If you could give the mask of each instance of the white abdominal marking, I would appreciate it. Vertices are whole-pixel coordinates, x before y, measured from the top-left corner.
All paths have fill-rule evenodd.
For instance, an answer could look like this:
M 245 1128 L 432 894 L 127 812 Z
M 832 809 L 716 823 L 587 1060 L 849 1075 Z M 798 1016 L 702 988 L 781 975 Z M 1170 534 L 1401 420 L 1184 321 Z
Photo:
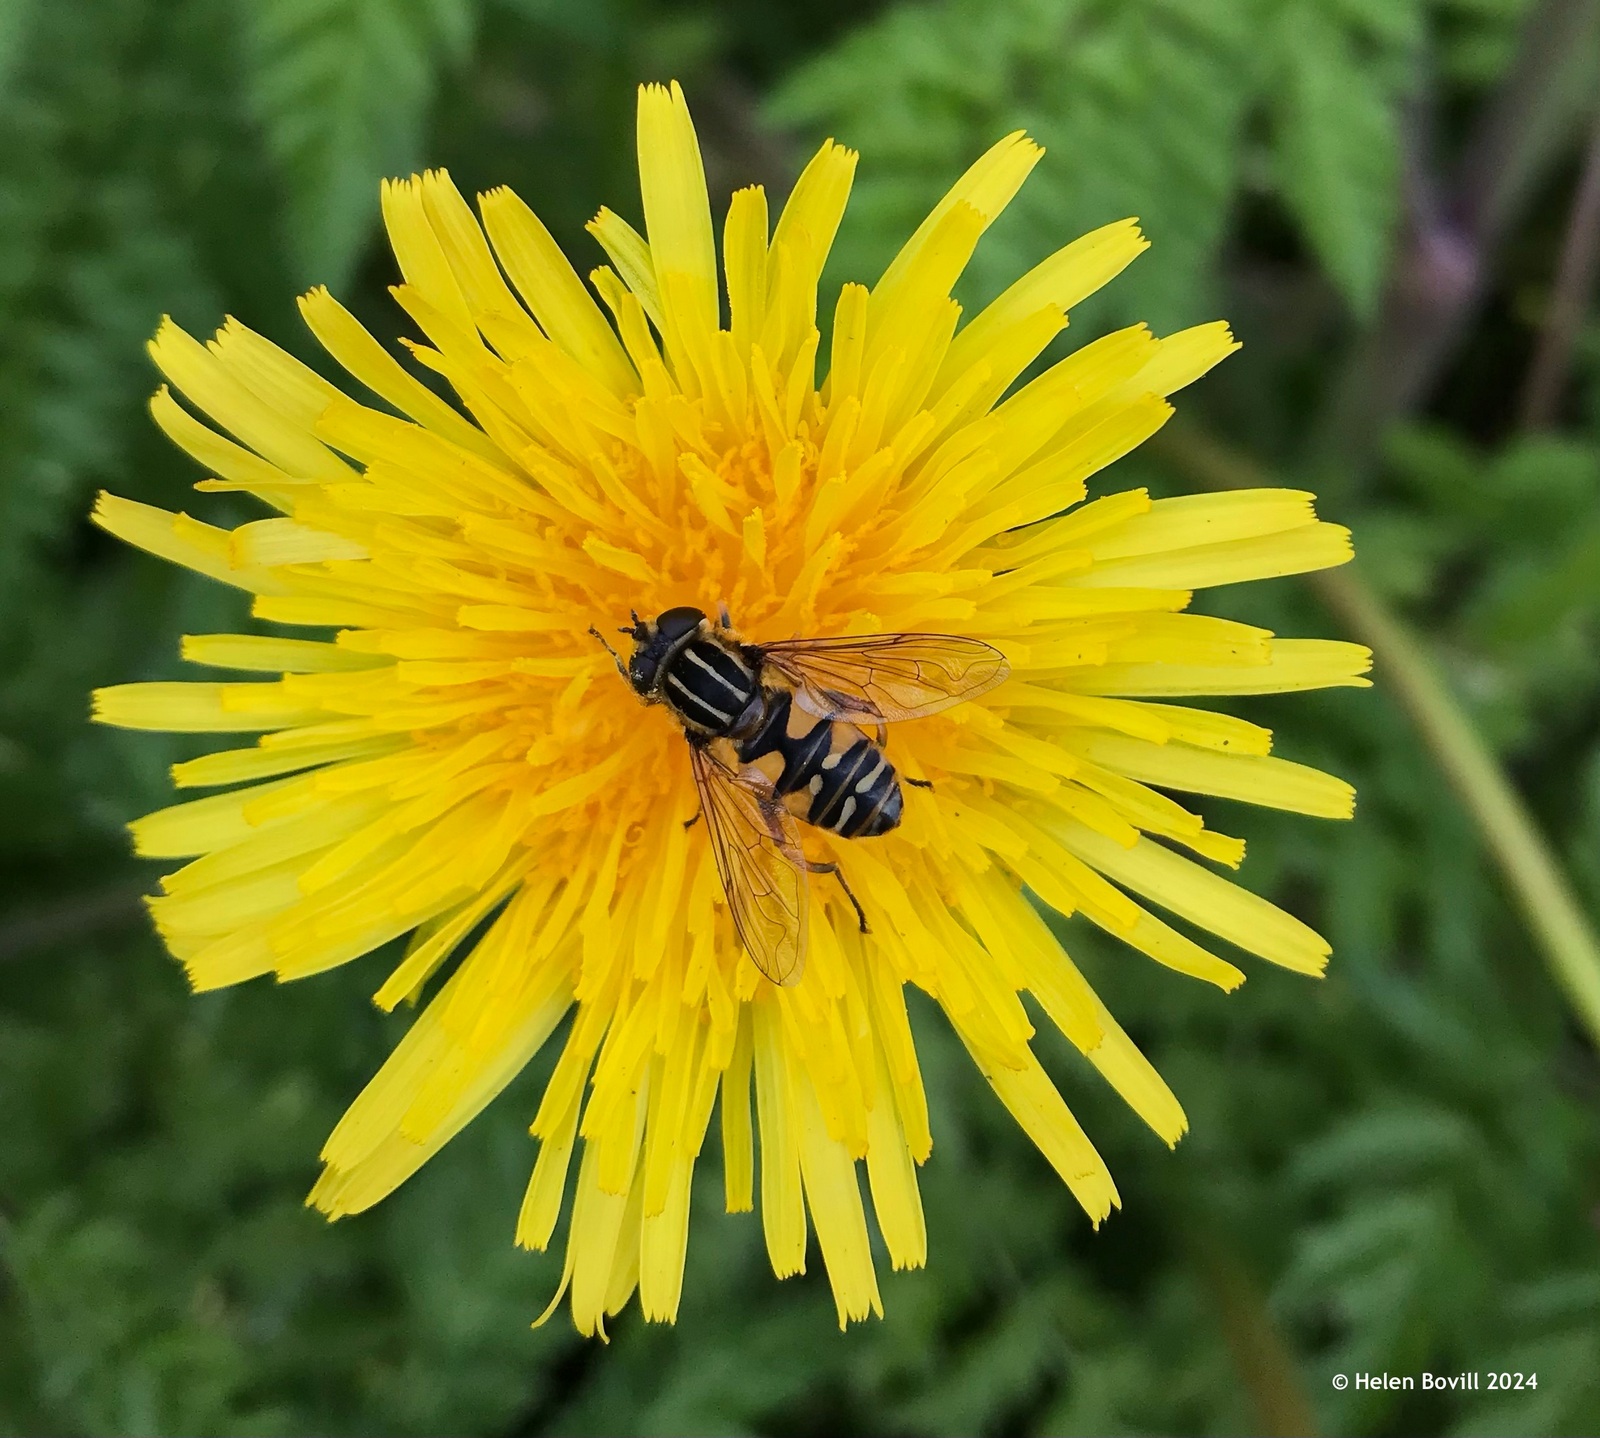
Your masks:
M 871 772 L 859 781 L 855 786 L 855 793 L 866 793 L 886 767 L 886 759 L 880 755 L 878 762 Z
M 842 831 L 847 824 L 856 807 L 856 799 L 852 795 L 845 799 L 836 822 L 837 829 Z
M 821 775 L 816 775 L 811 778 L 808 787 L 811 794 L 815 796 L 821 792 L 823 785 L 823 780 Z
M 822 759 L 820 767 L 825 770 L 830 770 L 837 766 L 843 757 L 843 752 L 831 753 Z

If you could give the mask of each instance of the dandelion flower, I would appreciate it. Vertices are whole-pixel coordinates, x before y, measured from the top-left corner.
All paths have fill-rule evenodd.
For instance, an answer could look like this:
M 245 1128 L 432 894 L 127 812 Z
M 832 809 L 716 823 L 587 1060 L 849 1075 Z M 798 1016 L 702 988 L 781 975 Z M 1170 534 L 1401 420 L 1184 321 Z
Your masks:
M 163 878 L 149 909 L 195 989 L 310 976 L 407 939 L 375 1002 L 424 1004 L 405 1037 L 330 1135 L 310 1201 L 332 1218 L 363 1211 L 400 1185 L 486 1105 L 560 1029 L 565 1038 L 530 1129 L 540 1142 L 515 1239 L 545 1250 L 570 1199 L 562 1286 L 579 1330 L 599 1334 L 637 1290 L 646 1318 L 671 1321 L 679 1308 L 694 1167 L 717 1113 L 727 1209 L 759 1211 L 778 1276 L 804 1269 L 811 1218 L 842 1322 L 882 1310 L 857 1165 L 894 1268 L 923 1265 L 927 1243 L 915 1172 L 933 1147 L 904 988 L 914 984 L 938 1003 L 985 1078 L 1096 1224 L 1119 1203 L 1110 1173 L 1033 1052 L 1024 992 L 1169 1145 L 1186 1130 L 1184 1110 L 1061 949 L 1037 906 L 1084 917 L 1166 967 L 1231 990 L 1244 975 L 1150 911 L 1157 907 L 1266 961 L 1315 976 L 1330 950 L 1316 932 L 1217 873 L 1244 852 L 1166 792 L 1210 794 L 1330 818 L 1353 812 L 1346 783 L 1272 755 L 1265 728 L 1169 699 L 1364 684 L 1367 651 L 1184 612 L 1195 588 L 1315 570 L 1350 558 L 1347 531 L 1316 519 L 1308 494 L 1273 489 L 1152 501 L 1142 489 L 1086 500 L 1086 482 L 1164 424 L 1169 398 L 1236 347 L 1222 323 L 1157 338 L 1141 325 L 1107 335 L 1019 384 L 1080 302 L 1146 247 L 1134 221 L 1106 225 L 1046 259 L 965 324 L 951 286 L 1042 153 L 1021 133 L 1005 137 L 961 176 L 872 287 L 844 285 L 819 355 L 817 279 L 846 205 L 857 154 L 829 141 L 807 165 L 773 227 L 759 186 L 732 195 L 720 267 L 698 142 L 677 85 L 640 91 L 638 145 L 645 234 L 605 208 L 588 227 L 610 261 L 582 281 L 525 203 L 503 188 L 481 196 L 476 216 L 442 171 L 383 186 L 383 216 L 403 280 L 392 292 L 424 338 L 405 346 L 456 397 L 442 400 L 321 288 L 300 299 L 303 319 L 331 357 L 382 404 L 360 403 L 232 318 L 205 344 L 165 321 L 149 348 L 167 383 L 151 401 L 155 422 L 209 473 L 198 489 L 248 493 L 273 513 L 230 530 L 105 494 L 95 520 L 131 544 L 250 593 L 256 618 L 323 637 L 207 633 L 183 638 L 184 659 L 261 678 L 125 684 L 96 692 L 95 717 L 123 728 L 259 736 L 174 766 L 177 786 L 214 790 L 133 824 L 139 854 L 188 861 Z M 683 732 L 663 709 L 643 709 L 588 631 L 676 607 L 724 604 L 753 640 L 905 631 L 968 635 L 1003 651 L 1012 676 L 974 701 L 893 729 L 887 751 L 907 778 L 903 824 L 885 837 L 848 840 L 807 828 L 807 855 L 839 865 L 871 922 L 868 935 L 832 881 L 809 884 L 809 962 L 800 983 L 774 986 L 740 949 L 698 810 Z

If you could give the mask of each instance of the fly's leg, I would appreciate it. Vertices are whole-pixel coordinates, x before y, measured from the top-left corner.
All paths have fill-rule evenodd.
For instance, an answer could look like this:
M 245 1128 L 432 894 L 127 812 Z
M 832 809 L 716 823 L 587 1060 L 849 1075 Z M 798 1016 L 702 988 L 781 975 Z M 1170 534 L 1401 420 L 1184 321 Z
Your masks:
M 703 811 L 698 809 L 696 813 L 691 819 L 683 822 L 683 827 L 686 831 L 694 827 L 699 821 L 703 815 Z
M 805 866 L 808 872 L 819 874 L 831 874 L 836 877 L 847 898 L 855 910 L 858 919 L 859 931 L 863 934 L 871 934 L 871 930 L 862 907 L 850 887 L 838 865 L 834 862 L 818 863 L 807 861 Z
M 780 806 L 772 801 L 761 805 L 763 815 L 773 840 L 791 861 L 808 873 L 835 876 L 856 913 L 860 932 L 866 934 L 872 933 L 863 909 L 836 862 L 812 862 L 801 852 L 792 847 L 786 837 L 782 826 Z
M 920 779 L 911 778 L 902 774 L 899 776 L 903 782 L 917 788 L 930 790 L 934 787 L 931 781 Z

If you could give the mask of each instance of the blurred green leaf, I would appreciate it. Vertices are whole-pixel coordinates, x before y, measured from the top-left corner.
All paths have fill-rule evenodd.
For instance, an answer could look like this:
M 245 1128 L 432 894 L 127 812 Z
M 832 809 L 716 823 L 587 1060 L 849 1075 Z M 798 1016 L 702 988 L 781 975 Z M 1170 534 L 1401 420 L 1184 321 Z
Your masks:
M 9 88 L 14 68 L 20 58 L 37 0 L 0 0 L 0 96 Z
M 1359 316 L 1370 316 L 1384 279 L 1398 212 L 1399 142 L 1394 56 L 1414 50 L 1419 8 L 1407 0 L 1336 7 L 1310 1 L 1287 7 L 1278 18 L 1282 70 L 1276 81 L 1276 159 L 1279 187 L 1323 264 Z M 1355 31 L 1355 24 L 1371 29 L 1367 38 Z
M 1010 129 L 1025 128 L 1048 150 L 1042 166 L 986 242 L 964 284 L 980 302 L 1069 238 L 1112 220 L 1137 215 L 1156 246 L 1110 297 L 1117 313 L 1167 326 L 1209 318 L 1205 272 L 1223 228 L 1238 172 L 1256 35 L 1246 7 L 1223 0 L 1035 0 L 998 8 L 978 0 L 950 0 L 937 6 L 901 6 L 789 80 L 772 105 L 773 118 L 862 147 L 865 156 L 835 267 L 841 278 L 872 279 L 892 255 L 890 236 L 908 233 L 963 166 Z
M 300 282 L 342 287 L 373 229 L 378 210 L 377 185 L 382 178 L 408 174 L 421 162 L 424 127 L 441 70 L 464 61 L 473 39 L 476 0 L 255 0 L 244 8 L 250 37 L 253 99 L 289 193 L 285 223 Z
M 1131 214 L 1140 217 L 1156 248 L 1118 288 L 1118 317 L 1134 312 L 1163 326 L 1205 318 L 1203 297 L 1232 202 L 1258 169 L 1250 160 L 1252 119 L 1271 113 L 1276 187 L 1325 268 L 1358 315 L 1369 314 L 1384 278 L 1398 209 L 1398 105 L 1410 85 L 1425 27 L 1422 0 L 1206 0 L 1192 4 L 1170 0 L 1035 0 L 999 8 L 969 0 L 901 7 L 789 81 L 771 111 L 783 123 L 832 132 L 869 153 L 857 189 L 878 233 L 913 224 L 978 147 L 1024 126 L 1052 152 L 981 254 L 973 287 L 981 298 L 1058 239 Z M 865 280 L 887 259 L 857 241 L 840 272 Z

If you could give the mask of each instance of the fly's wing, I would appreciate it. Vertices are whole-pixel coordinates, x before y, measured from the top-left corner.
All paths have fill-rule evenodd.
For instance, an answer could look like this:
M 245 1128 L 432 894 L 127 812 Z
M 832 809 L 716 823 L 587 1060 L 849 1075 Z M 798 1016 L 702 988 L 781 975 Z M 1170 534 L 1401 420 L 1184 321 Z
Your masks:
M 795 686 L 798 704 L 820 718 L 867 725 L 923 718 L 992 690 L 1009 676 L 1009 666 L 1001 651 L 977 639 L 937 634 L 898 633 L 818 639 L 800 639 L 758 646 L 765 660 Z
M 692 747 L 692 767 L 720 878 L 741 940 L 759 970 L 776 985 L 791 985 L 799 981 L 805 961 L 808 907 L 803 853 L 795 818 L 758 787 L 744 781 L 702 747 Z

